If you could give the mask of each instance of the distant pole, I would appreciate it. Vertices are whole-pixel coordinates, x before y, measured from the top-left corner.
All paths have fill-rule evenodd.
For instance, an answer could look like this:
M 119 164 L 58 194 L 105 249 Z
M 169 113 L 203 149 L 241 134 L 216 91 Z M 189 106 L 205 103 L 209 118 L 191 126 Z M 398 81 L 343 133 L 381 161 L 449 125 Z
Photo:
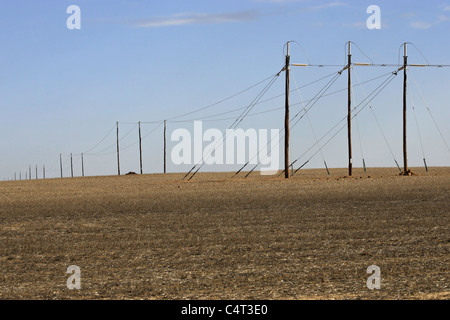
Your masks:
M 14 176 L 14 180 L 16 181 L 17 180 L 17 176 L 15 171 Z
M 29 180 L 33 179 L 32 178 L 31 169 L 31 164 L 29 167 Z
M 164 173 L 166 173 L 166 149 L 167 151 L 166 146 L 167 148 L 166 139 L 166 122 L 168 121 L 164 120 Z
M 25 171 L 25 180 L 28 180 L 27 171 Z
M 46 179 L 45 165 L 43 165 L 43 179 Z
M 19 173 L 19 179 L 21 182 L 22 179 L 21 170 Z
M 408 63 L 407 58 L 407 43 L 404 43 L 404 66 L 403 64 L 404 72 L 404 77 L 403 98 L 403 147 L 404 169 L 404 174 L 407 174 L 408 169 L 407 158 L 407 117 L 406 119 L 407 113 L 407 67 Z
M 81 158 L 82 172 L 82 177 L 84 177 L 84 155 L 85 154 L 81 153 Z
M 38 168 L 37 164 L 35 168 L 36 174 L 36 181 L 38 178 Z
M 348 72 L 348 114 L 347 118 L 348 130 L 348 153 L 349 161 L 348 159 L 349 176 L 352 176 L 352 149 L 351 128 L 351 107 L 352 103 L 351 98 L 351 89 L 352 84 L 351 79 L 351 41 L 349 41 L 348 44 L 348 66 L 347 64 Z
M 117 160 L 118 170 L 118 174 L 120 177 L 120 162 L 119 145 L 119 122 L 116 122 L 116 126 L 117 128 L 116 132 L 118 133 L 116 133 L 117 139 Z
M 63 174 L 62 159 L 62 155 L 60 152 L 60 174 L 61 178 L 63 178 Z
M 140 161 L 140 173 L 142 176 L 143 172 L 142 155 L 142 145 L 141 140 L 142 142 L 141 135 L 141 123 L 139 120 L 138 124 L 139 130 L 139 145 Z
M 290 137 L 289 136 L 290 132 L 289 127 L 289 91 L 290 93 L 289 84 L 290 59 L 289 50 L 289 42 L 287 42 L 287 50 L 285 62 L 285 118 L 285 161 L 284 165 L 285 179 L 287 179 L 290 177 L 289 164 L 289 141 Z
M 74 177 L 73 170 L 73 160 L 72 153 L 70 154 L 71 168 L 71 177 L 73 178 Z

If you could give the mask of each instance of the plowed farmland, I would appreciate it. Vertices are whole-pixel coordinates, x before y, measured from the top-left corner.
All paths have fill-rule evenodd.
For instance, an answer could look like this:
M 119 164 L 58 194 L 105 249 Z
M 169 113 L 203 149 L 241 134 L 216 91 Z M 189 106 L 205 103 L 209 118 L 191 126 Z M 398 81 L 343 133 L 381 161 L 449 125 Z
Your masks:
M 353 177 L 346 177 L 346 169 L 334 169 L 329 176 L 325 170 L 302 170 L 290 180 L 254 173 L 245 180 L 244 173 L 232 179 L 232 173 L 199 173 L 192 181 L 182 181 L 184 174 L 112 176 L 0 182 L 0 299 L 450 299 L 450 168 L 433 168 L 427 173 L 421 168 L 413 168 L 414 176 L 400 176 L 395 168 L 368 168 L 368 175 L 357 168 Z M 69 290 L 65 284 L 69 276 L 66 272 L 70 265 L 80 266 L 81 274 L 81 290 Z M 381 289 L 367 289 L 367 268 L 372 265 L 379 266 L 381 273 Z

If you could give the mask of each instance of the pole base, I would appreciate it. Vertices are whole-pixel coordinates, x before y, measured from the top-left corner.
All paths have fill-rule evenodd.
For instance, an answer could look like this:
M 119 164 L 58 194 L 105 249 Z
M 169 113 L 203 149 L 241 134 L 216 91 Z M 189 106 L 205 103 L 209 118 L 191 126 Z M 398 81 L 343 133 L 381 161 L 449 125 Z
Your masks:
M 414 173 L 410 170 L 407 170 L 405 173 L 405 171 L 400 173 L 399 175 L 402 176 L 411 176 L 416 174 Z

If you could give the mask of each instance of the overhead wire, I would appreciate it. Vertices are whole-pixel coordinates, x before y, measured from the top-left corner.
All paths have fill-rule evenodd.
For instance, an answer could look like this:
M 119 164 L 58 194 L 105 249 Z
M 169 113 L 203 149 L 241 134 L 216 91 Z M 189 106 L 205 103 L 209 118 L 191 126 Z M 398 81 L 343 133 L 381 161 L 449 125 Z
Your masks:
M 307 113 L 305 105 L 304 105 L 302 97 L 299 89 L 298 88 L 294 73 L 292 73 L 292 76 L 294 81 L 294 85 L 296 86 L 298 94 L 308 121 L 310 127 L 314 137 L 314 138 L 317 143 L 317 136 L 316 134 L 310 118 L 308 113 Z M 330 171 L 329 170 L 324 156 L 322 151 L 320 152 L 321 154 L 322 160 L 324 164 L 327 171 L 328 175 L 330 175 Z
M 363 147 L 362 140 L 361 136 L 359 123 L 358 116 L 355 117 L 355 118 L 357 130 L 358 138 L 360 149 L 363 167 L 364 173 L 367 173 L 367 170 L 365 160 L 364 152 Z M 355 106 L 356 104 L 357 106 L 356 101 L 355 93 L 353 89 L 353 88 L 351 88 L 351 92 Z
M 414 101 L 412 95 L 410 95 L 411 105 L 413 112 L 414 117 L 417 130 L 420 144 L 423 157 L 424 167 L 425 165 L 426 172 L 428 172 L 428 168 L 426 160 L 425 152 L 421 134 L 417 117 L 415 107 Z M 408 83 L 408 91 L 410 87 Z
M 282 71 L 275 74 L 271 80 L 255 98 L 241 114 L 240 114 L 229 128 L 230 129 L 235 129 L 243 120 L 253 108 L 256 104 L 264 95 L 274 83 L 277 79 Z M 189 182 L 203 166 L 205 162 L 202 155 L 201 161 L 194 166 L 185 176 L 184 179 L 198 166 L 199 166 L 197 170 L 192 174 L 188 180 Z M 222 138 L 225 140 L 231 131 L 232 130 L 226 130 L 226 136 Z M 210 145 L 212 150 L 215 148 L 218 142 L 214 142 L 216 143 Z M 212 156 L 210 155 L 206 160 L 210 160 L 208 159 Z M 224 143 L 221 140 L 220 143 Z
M 92 147 L 86 151 L 82 152 L 84 153 L 88 153 L 92 151 L 93 150 L 105 140 L 111 133 L 115 128 L 115 126 L 113 126 L 109 132 L 108 130 L 108 133 L 96 144 Z
M 414 76 L 410 73 L 410 76 L 415 84 L 416 87 L 420 95 L 422 100 L 424 103 L 429 114 L 430 114 L 431 118 L 435 125 L 446 147 L 449 152 L 450 152 L 449 144 L 447 142 L 436 120 L 431 111 L 429 104 L 425 101 L 424 97 L 420 88 L 415 80 Z
M 184 114 L 166 119 L 168 121 L 184 117 L 188 115 L 190 115 L 197 112 L 205 110 L 222 103 L 231 99 L 245 92 L 250 90 L 276 76 L 276 74 L 270 76 L 259 82 L 243 90 L 239 91 L 239 92 L 207 106 L 203 107 L 193 111 L 188 112 Z
M 389 77 L 381 84 L 365 99 L 357 106 L 356 106 L 354 110 L 361 108 L 357 112 L 353 114 L 352 118 L 358 115 L 373 99 L 379 95 L 395 77 L 397 75 L 396 72 L 393 72 L 390 77 Z M 344 124 L 339 130 L 316 151 L 300 168 L 294 171 L 294 175 L 297 172 L 307 163 L 318 153 L 320 149 L 324 148 L 334 137 L 344 129 L 346 125 Z M 319 139 L 319 142 L 327 136 L 337 127 L 348 118 L 345 116 L 334 126 L 326 133 Z M 312 149 L 316 145 L 314 144 L 298 158 L 290 165 L 293 165 Z M 360 107 L 365 100 L 368 100 L 364 106 Z M 373 95 L 370 99 L 367 98 Z
M 296 122 L 292 127 L 293 128 L 302 118 L 316 103 L 325 93 L 328 90 L 341 74 L 344 69 L 341 70 L 336 73 L 335 72 L 335 77 L 334 77 L 324 86 L 323 86 L 310 102 L 314 102 L 309 108 L 305 110 L 305 112 Z M 253 159 L 250 159 L 246 164 L 237 171 L 233 177 L 237 176 Z M 261 160 L 246 174 L 245 178 L 247 178 L 257 167 L 261 162 Z M 289 124 L 290 123 L 300 114 L 302 110 L 300 110 L 293 118 L 289 120 Z M 277 147 L 281 141 L 284 137 L 284 133 L 279 139 L 279 140 L 276 145 Z M 273 137 L 267 144 L 266 148 L 268 147 L 269 143 L 271 144 L 273 140 Z
M 369 104 L 369 108 L 371 111 L 372 116 L 373 116 L 380 131 L 386 144 L 393 159 L 396 165 L 400 172 L 402 172 L 402 171 L 395 156 L 387 138 L 375 113 L 373 109 L 371 104 Z M 358 76 L 356 72 L 354 71 L 353 73 L 355 76 L 358 83 L 361 83 Z M 361 88 L 365 97 L 367 98 L 367 94 L 363 86 L 361 84 Z

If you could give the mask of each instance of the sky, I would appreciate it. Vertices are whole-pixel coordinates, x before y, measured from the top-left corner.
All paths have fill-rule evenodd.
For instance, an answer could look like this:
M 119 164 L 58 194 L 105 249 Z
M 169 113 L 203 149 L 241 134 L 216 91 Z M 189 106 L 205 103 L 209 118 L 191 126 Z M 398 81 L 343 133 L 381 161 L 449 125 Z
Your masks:
M 402 60 L 401 44 L 408 41 L 408 57 L 411 64 L 450 65 L 450 2 L 441 1 L 259 0 L 156 1 L 86 0 L 8 0 L 2 2 L 0 14 L 0 69 L 0 179 L 24 178 L 30 167 L 34 179 L 36 166 L 40 178 L 45 165 L 47 178 L 60 177 L 59 157 L 62 153 L 64 177 L 70 176 L 70 154 L 73 154 L 74 176 L 81 176 L 81 153 L 84 153 L 85 175 L 113 175 L 117 173 L 116 141 L 116 121 L 119 126 L 121 173 L 139 172 L 138 121 L 142 123 L 144 173 L 160 173 L 163 169 L 163 120 L 167 118 L 168 172 L 185 172 L 193 166 L 172 164 L 169 153 L 177 142 L 169 141 L 174 130 L 182 128 L 193 131 L 193 120 L 219 120 L 204 122 L 203 129 L 216 128 L 224 132 L 263 89 L 267 81 L 212 107 L 202 109 L 242 91 L 278 73 L 283 68 L 286 41 L 291 41 L 291 62 L 328 66 L 324 67 L 291 67 L 291 89 L 301 88 L 291 93 L 291 116 L 301 112 L 303 102 L 314 97 L 331 78 L 305 85 L 338 72 L 346 62 L 346 42 L 353 42 L 352 57 L 354 62 L 393 65 L 386 67 L 353 67 L 353 84 L 364 83 L 353 89 L 355 106 L 379 86 Z M 450 68 L 411 68 L 409 72 L 408 123 L 408 160 L 411 166 L 423 166 L 424 154 L 429 166 L 450 166 L 450 129 L 447 124 L 450 116 L 449 100 Z M 394 167 L 396 160 L 402 164 L 402 77 L 400 73 L 358 116 L 353 122 L 354 166 L 361 167 L 363 157 L 368 167 Z M 345 128 L 320 150 L 314 144 L 347 114 L 347 92 L 341 91 L 320 99 L 291 131 L 291 161 L 299 158 L 312 146 L 311 152 L 298 160 L 299 165 L 316 153 L 305 168 L 324 168 L 323 161 L 331 168 L 347 166 L 347 141 Z M 282 129 L 284 125 L 284 74 L 281 74 L 260 100 L 278 97 L 256 105 L 238 127 L 245 129 Z M 365 23 L 370 16 L 366 9 L 371 5 L 380 6 L 382 29 L 369 29 Z M 66 24 L 72 13 L 66 13 L 70 4 L 80 7 L 80 29 L 69 29 Z M 326 93 L 331 93 L 347 88 L 347 75 L 343 72 Z M 202 171 L 230 171 L 238 169 L 239 165 L 205 166 Z

